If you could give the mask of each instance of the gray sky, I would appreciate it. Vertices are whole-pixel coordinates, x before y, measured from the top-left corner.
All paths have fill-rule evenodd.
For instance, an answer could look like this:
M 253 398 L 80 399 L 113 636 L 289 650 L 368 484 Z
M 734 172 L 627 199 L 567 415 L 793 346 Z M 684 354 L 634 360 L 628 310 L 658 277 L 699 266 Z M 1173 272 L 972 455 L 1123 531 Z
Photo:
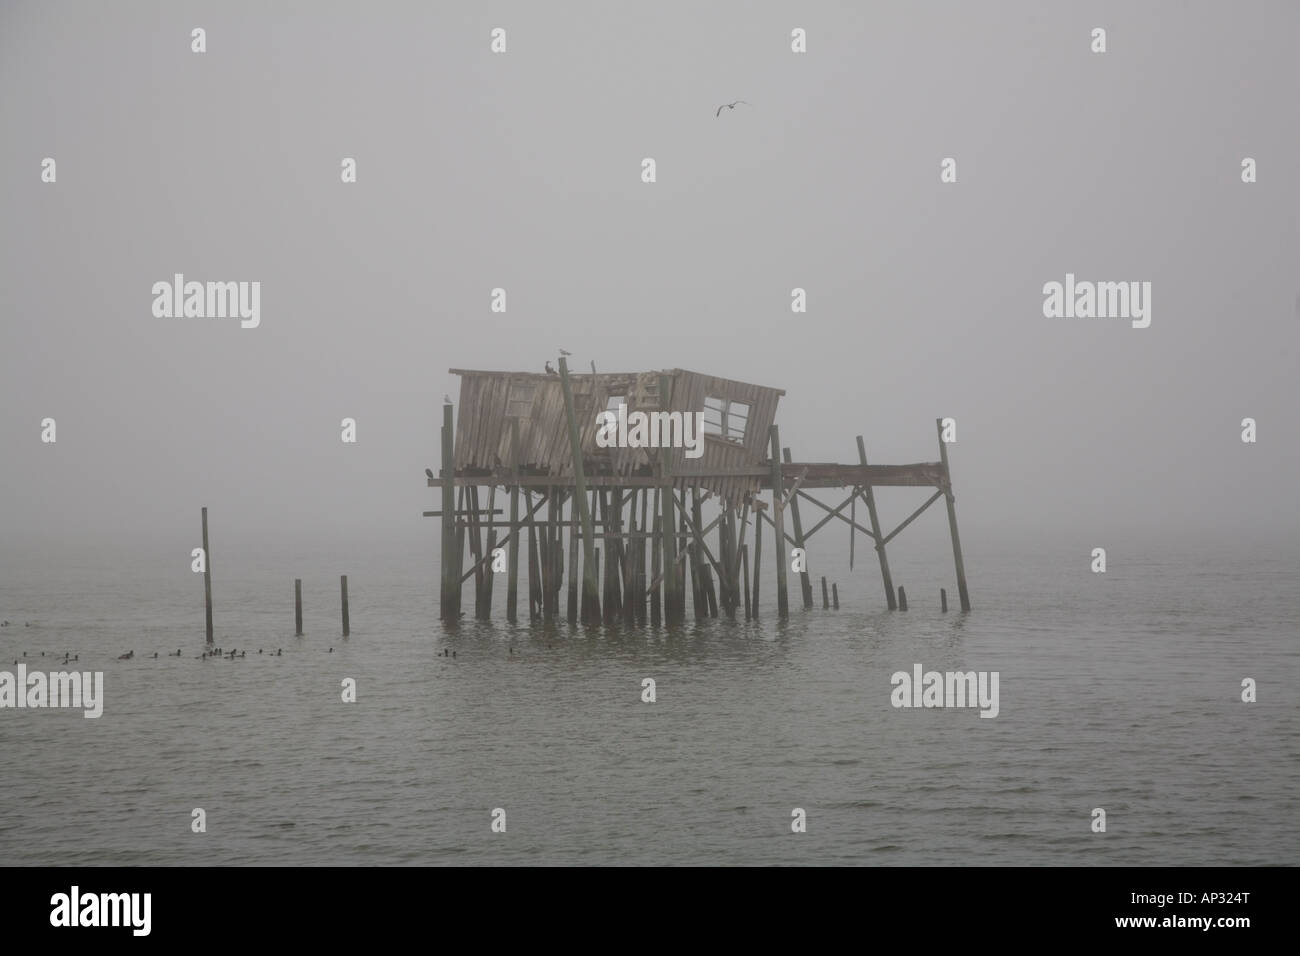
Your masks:
M 934 417 L 958 419 L 952 462 L 964 537 L 1173 529 L 1296 533 L 1298 228 L 1296 171 L 1299 7 L 1294 3 L 584 4 L 5 3 L 0 10 L 0 541 L 195 535 L 200 504 L 220 513 L 224 534 L 427 534 L 436 548 L 422 468 L 436 467 L 441 395 L 456 388 L 449 366 L 536 370 L 563 345 L 578 369 L 633 370 L 677 366 L 787 389 L 777 420 L 797 459 L 855 461 L 858 432 L 878 464 L 937 459 Z M 1138 331 L 1122 319 L 1045 319 L 1041 287 L 1070 271 L 1081 279 L 1152 282 L 1152 326 Z M 151 285 L 177 272 L 190 279 L 262 282 L 262 323 L 153 317 Z M 923 497 L 889 498 L 891 526 Z M 1107 27 L 1109 53 L 1089 52 L 1091 27 Z M 358 184 L 339 183 L 341 157 L 357 158 Z M 1258 444 L 1239 441 L 1242 417 L 1259 420 Z M 790 289 L 807 289 L 808 314 L 790 314 Z M 489 30 L 508 30 L 508 53 L 489 53 Z M 958 183 L 939 184 L 939 161 L 957 159 Z M 494 286 L 508 289 L 508 314 L 488 311 Z M 340 442 L 342 417 L 358 419 L 358 444 Z M 57 419 L 57 445 L 40 443 L 40 419 Z M 207 29 L 208 53 L 189 52 L 192 27 Z M 808 53 L 790 53 L 791 28 L 807 29 Z M 1258 160 L 1258 183 L 1239 181 L 1243 156 Z M 657 160 L 658 183 L 640 182 L 641 158 Z M 57 159 L 57 184 L 39 181 L 44 156 Z M 740 97 L 752 103 L 714 118 L 716 105 Z

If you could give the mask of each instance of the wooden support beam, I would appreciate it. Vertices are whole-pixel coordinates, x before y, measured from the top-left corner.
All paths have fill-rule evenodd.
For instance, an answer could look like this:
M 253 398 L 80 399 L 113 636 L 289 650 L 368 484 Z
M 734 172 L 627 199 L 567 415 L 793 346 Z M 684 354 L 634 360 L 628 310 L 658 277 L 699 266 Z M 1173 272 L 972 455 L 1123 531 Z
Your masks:
M 451 518 L 455 511 L 455 488 L 453 482 L 455 475 L 454 455 L 453 408 L 452 404 L 444 404 L 441 437 L 441 447 L 442 461 L 440 474 L 443 479 L 442 490 L 442 528 L 440 607 L 440 618 L 445 621 L 455 621 L 458 616 L 457 596 L 460 591 L 454 553 L 456 538 L 455 522 Z
M 811 609 L 813 605 L 813 593 L 810 575 L 807 569 L 807 556 L 806 540 L 803 535 L 801 519 L 796 496 L 800 485 L 806 476 L 805 471 L 795 482 L 786 495 L 783 507 L 790 507 L 796 546 L 804 552 L 804 569 L 800 573 L 801 592 L 804 610 Z M 783 449 L 783 456 L 786 463 L 791 463 L 791 452 L 788 447 Z
M 214 644 L 212 591 L 211 582 L 211 557 L 209 545 L 208 520 L 208 511 L 205 505 L 201 510 L 201 532 L 204 566 L 205 620 L 205 644 L 210 645 Z M 298 632 L 301 633 L 300 613 Z
M 527 544 L 528 556 L 529 614 L 530 621 L 535 621 L 539 615 L 539 600 L 540 592 L 539 569 L 537 559 L 536 536 L 537 530 L 534 523 L 529 523 Z M 533 510 L 531 498 L 531 491 L 525 491 L 525 504 L 531 514 Z M 541 506 L 542 500 L 539 499 L 537 507 Z
M 758 619 L 761 576 L 761 559 L 762 525 L 763 511 L 755 506 L 754 540 L 753 587 L 752 618 Z
M 833 510 L 831 510 L 821 502 L 805 493 L 799 493 L 801 497 L 816 504 L 829 513 L 819 521 L 803 535 L 805 541 L 809 541 L 815 533 L 830 521 L 836 518 L 850 523 L 852 532 L 853 518 L 845 519 L 840 513 L 846 506 L 850 506 L 855 502 L 860 489 L 855 488 L 852 494 Z M 851 538 L 851 554 L 852 552 L 852 536 Z
M 586 489 L 583 467 L 582 444 L 575 412 L 566 359 L 562 356 L 559 360 L 559 368 L 569 433 L 571 458 L 574 475 L 575 497 L 579 506 L 583 532 L 584 556 L 584 594 L 588 588 L 594 595 L 596 588 L 594 561 L 594 530 L 586 503 L 585 493 Z
M 651 583 L 648 589 L 650 593 L 650 621 L 653 626 L 659 626 L 661 622 L 661 590 L 660 586 L 662 561 L 662 540 L 659 495 L 659 489 L 655 489 L 654 513 L 652 530 L 654 534 L 651 540 Z
M 773 492 L 773 513 L 771 517 L 774 529 L 774 560 L 777 578 L 778 616 L 783 620 L 789 617 L 786 555 L 783 545 L 784 533 L 782 475 L 780 466 L 781 454 L 778 428 L 774 423 L 769 429 L 771 455 L 770 460 L 770 479 Z
M 341 601 L 342 636 L 347 638 L 350 634 L 350 625 L 347 575 L 340 575 Z
M 879 520 L 872 487 L 869 483 L 861 486 L 864 500 L 867 505 L 873 536 L 881 570 L 883 586 L 886 594 L 888 608 L 893 611 L 897 608 L 888 561 L 881 533 Z M 861 467 L 865 469 L 868 465 L 863 438 L 859 435 L 856 439 Z
M 874 533 L 869 529 L 858 524 L 849 518 L 845 518 L 841 513 L 835 516 L 835 517 L 874 539 Z M 832 510 L 826 505 L 806 492 L 800 491 L 798 496 L 803 500 L 813 504 L 822 510 L 829 512 Z M 854 495 L 862 495 L 864 490 L 856 487 Z M 830 519 L 823 519 L 823 521 Z
M 702 555 L 709 563 L 717 573 L 721 574 L 721 565 L 701 537 L 696 536 L 695 540 L 699 543 Z M 694 535 L 695 527 L 687 513 L 683 496 L 678 502 L 682 515 L 684 523 L 683 527 Z
M 303 636 L 301 579 L 295 579 L 294 583 L 295 605 L 295 636 L 299 637 Z
M 681 599 L 677 583 L 677 548 L 672 477 L 669 470 L 670 449 L 661 449 L 657 463 L 659 473 L 656 477 L 662 486 L 662 506 L 661 525 L 663 560 L 667 573 L 664 582 L 664 618 L 668 624 L 681 623 L 684 618 L 684 603 Z M 671 378 L 667 375 L 659 375 L 659 397 L 660 409 L 667 411 L 671 409 Z
M 574 493 L 570 500 L 569 556 L 568 575 L 567 608 L 567 618 L 569 623 L 574 625 L 578 620 L 578 551 L 580 524 L 578 503 L 580 496 Z
M 887 544 L 927 509 L 932 504 L 942 496 L 943 492 L 939 491 L 918 508 L 892 532 L 883 538 L 882 545 Z
M 740 547 L 743 578 L 743 598 L 745 605 L 745 620 L 750 621 L 752 616 L 749 567 L 748 550 L 748 545 L 746 544 Z
M 944 476 L 944 483 L 941 490 L 945 493 L 961 611 L 966 612 L 971 609 L 955 510 L 955 497 L 953 493 L 946 444 L 943 440 L 943 426 L 942 419 L 936 419 L 936 426 L 939 439 L 939 445 Z
M 485 595 L 485 564 L 481 530 L 475 517 L 470 517 L 469 522 L 470 552 L 474 562 L 471 571 L 475 579 L 475 618 L 480 621 L 485 619 L 484 599 Z M 473 515 L 477 512 L 479 504 L 477 486 L 466 489 Z
M 509 541 L 512 548 L 512 555 L 517 555 L 518 530 L 526 527 L 531 535 L 535 528 L 544 527 L 544 523 L 531 520 L 532 516 L 536 514 L 546 502 L 547 498 L 539 496 L 538 500 L 535 505 L 531 503 L 531 492 L 526 492 L 527 500 L 525 507 L 528 509 L 525 518 L 516 523 L 520 526 L 497 544 L 502 547 Z M 470 577 L 476 574 L 477 563 L 458 579 L 462 585 Z M 484 563 L 489 563 L 491 559 L 490 552 L 480 560 Z M 514 564 L 514 556 L 510 559 Z
M 507 574 L 507 620 L 511 623 L 517 623 L 518 585 L 519 517 L 519 496 L 520 490 L 517 483 L 510 487 L 510 529 L 508 534 L 509 548 L 508 556 L 509 564 Z M 513 417 L 510 421 L 511 439 L 511 461 L 517 463 L 519 459 L 519 420 Z

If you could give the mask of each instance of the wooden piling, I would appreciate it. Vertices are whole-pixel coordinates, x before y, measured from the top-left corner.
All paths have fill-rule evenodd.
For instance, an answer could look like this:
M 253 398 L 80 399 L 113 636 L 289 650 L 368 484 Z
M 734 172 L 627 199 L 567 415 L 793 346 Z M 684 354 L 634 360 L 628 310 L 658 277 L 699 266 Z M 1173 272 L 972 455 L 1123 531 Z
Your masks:
M 780 619 L 788 619 L 788 595 L 786 558 L 783 511 L 784 510 L 779 432 L 776 425 L 772 425 L 769 430 L 771 453 L 770 463 L 773 498 L 773 514 L 771 518 L 774 529 L 774 555 L 777 579 L 778 615 Z
M 567 610 L 567 619 L 570 624 L 576 623 L 578 619 L 578 559 L 579 513 L 578 502 L 580 496 L 575 493 L 570 498 L 569 560 L 568 571 Z
M 646 556 L 647 538 L 643 536 L 636 545 L 636 572 L 634 580 L 634 592 L 636 596 L 636 619 L 639 624 L 645 624 L 647 619 Z M 641 502 L 640 529 L 643 534 L 649 531 L 648 516 L 649 488 L 642 488 L 640 494 Z
M 594 526 L 585 498 L 586 487 L 583 463 L 581 436 L 576 416 L 566 359 L 562 356 L 559 360 L 559 369 L 569 433 L 571 458 L 574 475 L 574 496 L 579 506 L 582 526 L 584 553 L 584 601 L 588 588 L 594 599 L 596 587 L 594 556 Z
M 743 577 L 743 592 L 745 621 L 751 620 L 749 559 L 748 561 L 748 544 L 740 546 Z
M 703 578 L 703 586 L 704 594 L 707 600 L 707 612 L 710 617 L 715 618 L 719 615 L 719 601 L 710 567 L 705 562 L 700 568 Z M 719 579 L 719 587 L 721 584 L 721 579 Z
M 863 485 L 862 495 L 867 505 L 869 517 L 877 551 L 888 608 L 894 611 L 897 606 L 887 557 L 884 544 L 872 486 L 868 482 Z M 863 467 L 868 465 L 863 438 L 860 434 L 856 439 L 860 463 Z
M 484 601 L 486 612 L 485 620 L 491 618 L 495 582 L 496 578 L 494 569 L 496 544 L 497 540 L 495 525 L 495 497 L 496 489 L 494 485 L 489 488 L 488 498 L 487 519 L 488 526 L 486 532 L 487 541 L 485 547 L 485 577 L 484 581 L 485 593 Z
M 946 444 L 943 440 L 943 426 L 942 419 L 936 419 L 936 426 L 938 434 L 942 468 L 944 473 L 944 485 L 942 489 L 945 493 L 961 610 L 965 612 L 971 610 L 955 510 L 955 498 L 953 493 Z
M 761 544 L 763 536 L 762 531 L 763 520 L 764 516 L 762 510 L 755 508 L 754 535 L 753 590 L 752 611 L 752 617 L 756 620 L 759 616 L 759 602 L 761 578 Z
M 536 534 L 536 521 L 530 518 L 528 525 L 528 537 L 527 541 L 528 559 L 529 615 L 530 621 L 535 621 L 539 615 L 540 593 L 539 568 L 537 559 Z M 525 502 L 528 513 L 532 514 L 531 492 L 525 492 Z
M 350 633 L 348 592 L 347 581 L 347 575 L 340 575 L 341 601 L 342 623 L 342 637 L 348 637 Z
M 709 616 L 709 608 L 705 580 L 706 567 L 704 567 L 703 544 L 699 529 L 702 527 L 700 489 L 697 484 L 692 486 L 692 535 L 693 539 L 690 549 L 690 568 L 692 587 L 694 594 L 694 608 L 696 620 L 701 620 Z M 683 509 L 685 504 L 683 499 Z
M 482 531 L 479 514 L 479 499 L 477 486 L 466 488 L 468 511 L 467 521 L 471 556 L 474 562 L 474 576 L 475 618 L 480 621 L 487 618 L 485 607 L 485 575 L 490 573 L 490 568 L 484 568 Z
M 908 605 L 904 586 L 900 585 L 898 588 L 898 610 L 903 611 L 908 611 Z
M 941 611 L 945 613 L 948 611 L 948 605 L 946 589 L 941 587 L 940 591 L 941 607 Z
M 454 478 L 455 474 L 453 408 L 452 404 L 444 404 L 441 440 L 442 515 L 441 600 L 441 620 L 454 621 L 458 618 L 460 585 L 455 550 L 457 538 Z
M 677 571 L 677 523 L 675 519 L 673 485 L 669 467 L 671 449 L 662 448 L 658 463 L 660 471 L 662 513 L 661 518 L 661 529 L 664 575 L 664 619 L 669 624 L 681 623 L 684 618 L 684 601 L 680 600 L 679 578 Z M 659 392 L 660 410 L 670 411 L 671 376 L 659 375 Z
M 833 609 L 838 610 L 839 608 L 838 588 L 837 583 L 832 583 L 832 591 Z
M 650 590 L 650 621 L 653 626 L 659 626 L 661 622 L 661 598 L 662 586 L 660 582 L 662 570 L 662 521 L 659 512 L 659 489 L 655 490 L 655 515 L 653 521 L 653 535 L 651 541 L 651 576 L 652 586 Z
M 823 609 L 829 609 L 829 601 L 827 580 L 825 576 L 821 576 L 821 586 L 823 605 Z
M 805 609 L 811 609 L 813 605 L 813 593 L 810 575 L 807 569 L 807 550 L 802 528 L 797 496 L 792 496 L 790 506 L 795 542 L 796 547 L 804 552 L 804 570 L 799 572 L 803 605 Z M 783 449 L 783 459 L 787 464 L 792 462 L 791 450 L 787 447 Z
M 206 644 L 210 645 L 214 643 L 212 594 L 211 583 L 211 557 L 209 545 L 208 520 L 208 510 L 205 505 L 201 510 L 201 531 L 204 562 L 205 620 L 205 636 Z
M 294 583 L 295 603 L 295 636 L 299 637 L 303 636 L 302 621 L 302 610 L 301 579 L 295 579 Z
M 517 622 L 519 547 L 520 532 L 519 517 L 519 487 L 516 482 L 510 489 L 510 522 L 509 565 L 507 572 L 507 620 L 511 623 Z M 511 460 L 514 464 L 514 477 L 518 479 L 518 467 L 520 454 L 519 431 L 519 420 L 513 417 L 510 421 L 511 441 Z

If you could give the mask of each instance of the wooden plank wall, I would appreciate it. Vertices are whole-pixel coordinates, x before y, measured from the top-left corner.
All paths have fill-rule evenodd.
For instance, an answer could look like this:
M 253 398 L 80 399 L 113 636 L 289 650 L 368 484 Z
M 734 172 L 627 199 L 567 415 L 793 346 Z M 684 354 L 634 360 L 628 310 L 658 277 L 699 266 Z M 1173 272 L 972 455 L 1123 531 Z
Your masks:
M 547 374 L 450 369 L 461 378 L 457 418 L 455 461 L 458 472 L 465 469 L 509 470 L 519 466 L 559 477 L 573 476 L 563 396 L 558 377 Z M 670 449 L 669 465 L 674 473 L 683 475 L 760 465 L 765 460 L 767 434 L 784 391 L 673 368 L 673 395 L 668 411 L 702 413 L 706 398 L 718 398 L 747 403 L 749 410 L 743 443 L 706 435 L 701 458 L 685 458 L 685 448 Z M 571 375 L 574 399 L 582 433 L 584 459 L 591 463 L 593 473 L 629 474 L 651 464 L 647 450 L 637 448 L 602 449 L 596 446 L 597 414 L 604 411 L 611 395 L 623 396 L 630 412 L 660 410 L 657 372 Z M 730 501 L 738 509 L 745 494 L 758 492 L 759 481 L 749 478 L 719 478 L 702 481 L 701 486 Z M 518 463 L 511 458 L 510 420 L 517 415 L 520 423 L 520 453 Z M 510 403 L 512 392 L 532 395 L 526 403 Z

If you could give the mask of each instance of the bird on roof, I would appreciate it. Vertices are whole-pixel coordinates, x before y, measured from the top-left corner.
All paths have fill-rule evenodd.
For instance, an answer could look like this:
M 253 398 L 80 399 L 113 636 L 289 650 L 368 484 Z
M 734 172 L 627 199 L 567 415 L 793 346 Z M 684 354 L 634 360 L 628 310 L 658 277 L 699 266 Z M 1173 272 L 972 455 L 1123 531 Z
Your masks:
M 551 375 L 556 375 L 558 374 L 555 369 L 552 368 L 548 360 L 545 364 L 545 370 L 546 374 Z
M 432 480 L 434 478 L 434 474 L 432 473 L 431 469 L 427 468 L 424 470 L 427 478 Z
M 733 102 L 724 104 L 718 107 L 715 118 L 719 117 L 721 112 L 724 108 L 733 110 L 738 104 L 751 105 L 746 102 L 748 101 L 738 100 Z

